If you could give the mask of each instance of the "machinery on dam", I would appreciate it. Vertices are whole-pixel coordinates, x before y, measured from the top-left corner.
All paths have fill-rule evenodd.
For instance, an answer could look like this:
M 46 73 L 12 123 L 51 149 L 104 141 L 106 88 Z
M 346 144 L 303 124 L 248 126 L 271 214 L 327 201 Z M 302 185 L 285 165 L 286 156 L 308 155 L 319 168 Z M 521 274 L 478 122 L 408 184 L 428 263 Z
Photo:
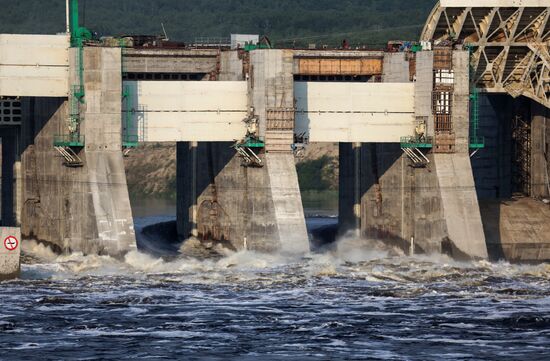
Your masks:
M 443 0 L 433 9 L 418 44 L 401 51 L 275 49 L 268 41 L 233 49 L 170 45 L 145 47 L 146 40 L 100 41 L 78 23 L 78 1 L 71 1 L 66 35 L 0 35 L 0 135 L 2 142 L 2 225 L 20 227 L 22 237 L 46 243 L 58 251 L 119 255 L 137 247 L 123 161 L 124 152 L 144 142 L 177 142 L 177 219 L 179 236 L 228 241 L 237 249 L 307 253 L 309 244 L 295 165 L 295 151 L 312 142 L 340 143 L 340 175 L 339 217 L 341 232 L 356 230 L 362 237 L 380 239 L 407 249 L 412 241 L 419 253 L 445 252 L 462 259 L 550 260 L 550 209 L 542 200 L 550 198 L 549 159 L 550 55 L 550 3 L 542 0 Z

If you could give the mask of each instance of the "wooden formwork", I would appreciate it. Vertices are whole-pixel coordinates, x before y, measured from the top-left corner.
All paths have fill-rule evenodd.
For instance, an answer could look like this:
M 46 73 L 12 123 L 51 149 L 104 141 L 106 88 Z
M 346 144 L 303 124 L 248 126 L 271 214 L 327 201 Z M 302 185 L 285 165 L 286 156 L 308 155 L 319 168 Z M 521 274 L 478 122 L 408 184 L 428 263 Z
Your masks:
M 456 138 L 455 134 L 449 131 L 436 131 L 434 144 L 433 151 L 435 153 L 455 153 Z
M 434 70 L 452 70 L 452 47 L 435 47 L 434 50 Z
M 434 71 L 434 89 L 432 95 L 432 112 L 434 116 L 434 127 L 435 133 L 433 151 L 435 153 L 454 153 L 456 145 L 456 137 L 453 132 L 452 109 L 452 103 L 454 88 L 454 78 L 452 56 L 452 47 L 436 47 L 434 50 L 434 61 L 433 65 Z
M 266 133 L 265 137 L 266 151 L 273 153 L 289 153 L 293 150 L 291 147 L 294 141 L 295 109 L 289 108 L 273 108 L 271 109 L 267 109 L 266 124 Z
M 266 118 L 267 122 L 266 129 L 268 131 L 294 131 L 295 115 L 295 109 L 268 109 Z
M 417 62 L 416 57 L 416 53 L 410 53 L 409 55 L 408 53 L 409 71 L 409 79 L 410 81 L 414 81 L 416 77 L 416 68 Z
M 308 58 L 303 58 L 298 60 L 299 64 L 299 75 L 347 75 L 351 76 L 370 75 L 377 75 L 382 74 L 383 64 L 383 59 L 373 58 L 349 59 L 330 59 Z
M 434 118 L 434 122 L 435 126 L 434 128 L 436 132 L 442 131 L 443 132 L 449 132 L 453 130 L 452 117 L 450 114 L 435 114 Z

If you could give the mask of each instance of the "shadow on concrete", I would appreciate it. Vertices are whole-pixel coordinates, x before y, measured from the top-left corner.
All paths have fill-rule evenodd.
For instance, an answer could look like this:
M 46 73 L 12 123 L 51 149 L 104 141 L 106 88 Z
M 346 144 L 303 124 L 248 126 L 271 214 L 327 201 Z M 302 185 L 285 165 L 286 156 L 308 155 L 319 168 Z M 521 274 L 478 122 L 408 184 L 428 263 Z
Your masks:
M 480 202 L 480 209 L 486 241 L 490 261 L 497 261 L 505 259 L 500 228 L 501 216 L 501 200 L 484 200 Z
M 177 229 L 177 225 L 176 221 L 171 221 L 151 225 L 140 228 L 136 228 L 136 238 L 138 250 L 145 253 L 158 257 L 174 258 L 178 256 L 180 247 L 182 242 L 178 241 Z

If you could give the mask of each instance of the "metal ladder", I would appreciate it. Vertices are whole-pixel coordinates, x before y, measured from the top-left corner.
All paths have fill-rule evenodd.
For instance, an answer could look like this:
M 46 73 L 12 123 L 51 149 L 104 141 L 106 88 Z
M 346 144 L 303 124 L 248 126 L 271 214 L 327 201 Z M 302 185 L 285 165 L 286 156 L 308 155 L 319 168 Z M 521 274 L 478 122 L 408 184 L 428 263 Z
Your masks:
M 401 148 L 402 150 L 408 157 L 411 161 L 414 168 L 425 168 L 430 162 L 430 161 L 419 148 Z
M 63 164 L 68 167 L 76 168 L 81 167 L 85 164 L 84 163 L 80 157 L 74 152 L 72 148 L 68 147 L 65 147 L 58 146 L 54 147 L 61 155 L 64 159 L 64 163 Z
M 263 163 L 262 161 L 251 148 L 247 147 L 239 146 L 235 148 L 241 157 L 245 166 L 250 166 L 263 167 Z

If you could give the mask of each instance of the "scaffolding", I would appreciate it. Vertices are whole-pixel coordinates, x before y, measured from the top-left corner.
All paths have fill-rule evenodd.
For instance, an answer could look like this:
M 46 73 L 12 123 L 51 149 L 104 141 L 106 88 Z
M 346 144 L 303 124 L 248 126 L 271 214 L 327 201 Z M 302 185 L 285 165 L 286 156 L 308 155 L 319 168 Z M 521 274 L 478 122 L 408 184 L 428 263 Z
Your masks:
M 473 85 L 470 96 L 471 103 L 470 110 L 470 149 L 483 149 L 485 146 L 485 138 L 479 135 L 479 89 L 474 85 Z
M 470 65 L 469 69 L 470 85 L 470 136 L 469 143 L 470 149 L 477 150 L 485 148 L 485 138 L 479 135 L 479 131 L 480 127 L 479 120 L 480 116 L 479 115 L 479 97 L 480 91 L 475 81 L 475 70 L 473 56 L 474 51 L 474 47 L 470 44 L 466 44 L 465 47 L 469 53 L 469 59 Z
M 139 132 L 139 122 L 133 120 L 134 119 L 136 112 L 134 105 L 134 100 L 133 95 L 131 91 L 130 86 L 124 86 L 122 94 L 124 118 L 123 118 L 122 141 L 122 147 L 125 149 L 135 148 L 138 147 L 140 139 Z
M 513 157 L 513 180 L 515 191 L 520 192 L 526 195 L 531 195 L 531 189 L 531 125 L 521 116 L 514 116 L 512 123 Z
M 263 161 L 258 155 L 261 150 L 265 148 L 265 142 L 263 139 L 250 135 L 248 135 L 244 140 L 240 142 L 236 142 L 233 147 L 241 157 L 242 161 L 242 165 L 246 167 L 263 167 Z
M 81 148 L 85 147 L 85 138 L 80 134 L 82 119 L 80 113 L 80 105 L 85 103 L 84 70 L 84 43 L 92 39 L 92 35 L 89 30 L 79 25 L 79 13 L 78 0 L 70 0 L 70 8 L 69 25 L 71 48 L 75 48 L 75 67 L 77 72 L 76 77 L 76 84 L 71 86 L 69 97 L 69 116 L 67 122 L 67 133 L 54 135 L 54 147 L 64 156 L 66 163 L 72 166 L 81 166 L 83 161 L 72 161 L 78 157 L 77 154 Z

